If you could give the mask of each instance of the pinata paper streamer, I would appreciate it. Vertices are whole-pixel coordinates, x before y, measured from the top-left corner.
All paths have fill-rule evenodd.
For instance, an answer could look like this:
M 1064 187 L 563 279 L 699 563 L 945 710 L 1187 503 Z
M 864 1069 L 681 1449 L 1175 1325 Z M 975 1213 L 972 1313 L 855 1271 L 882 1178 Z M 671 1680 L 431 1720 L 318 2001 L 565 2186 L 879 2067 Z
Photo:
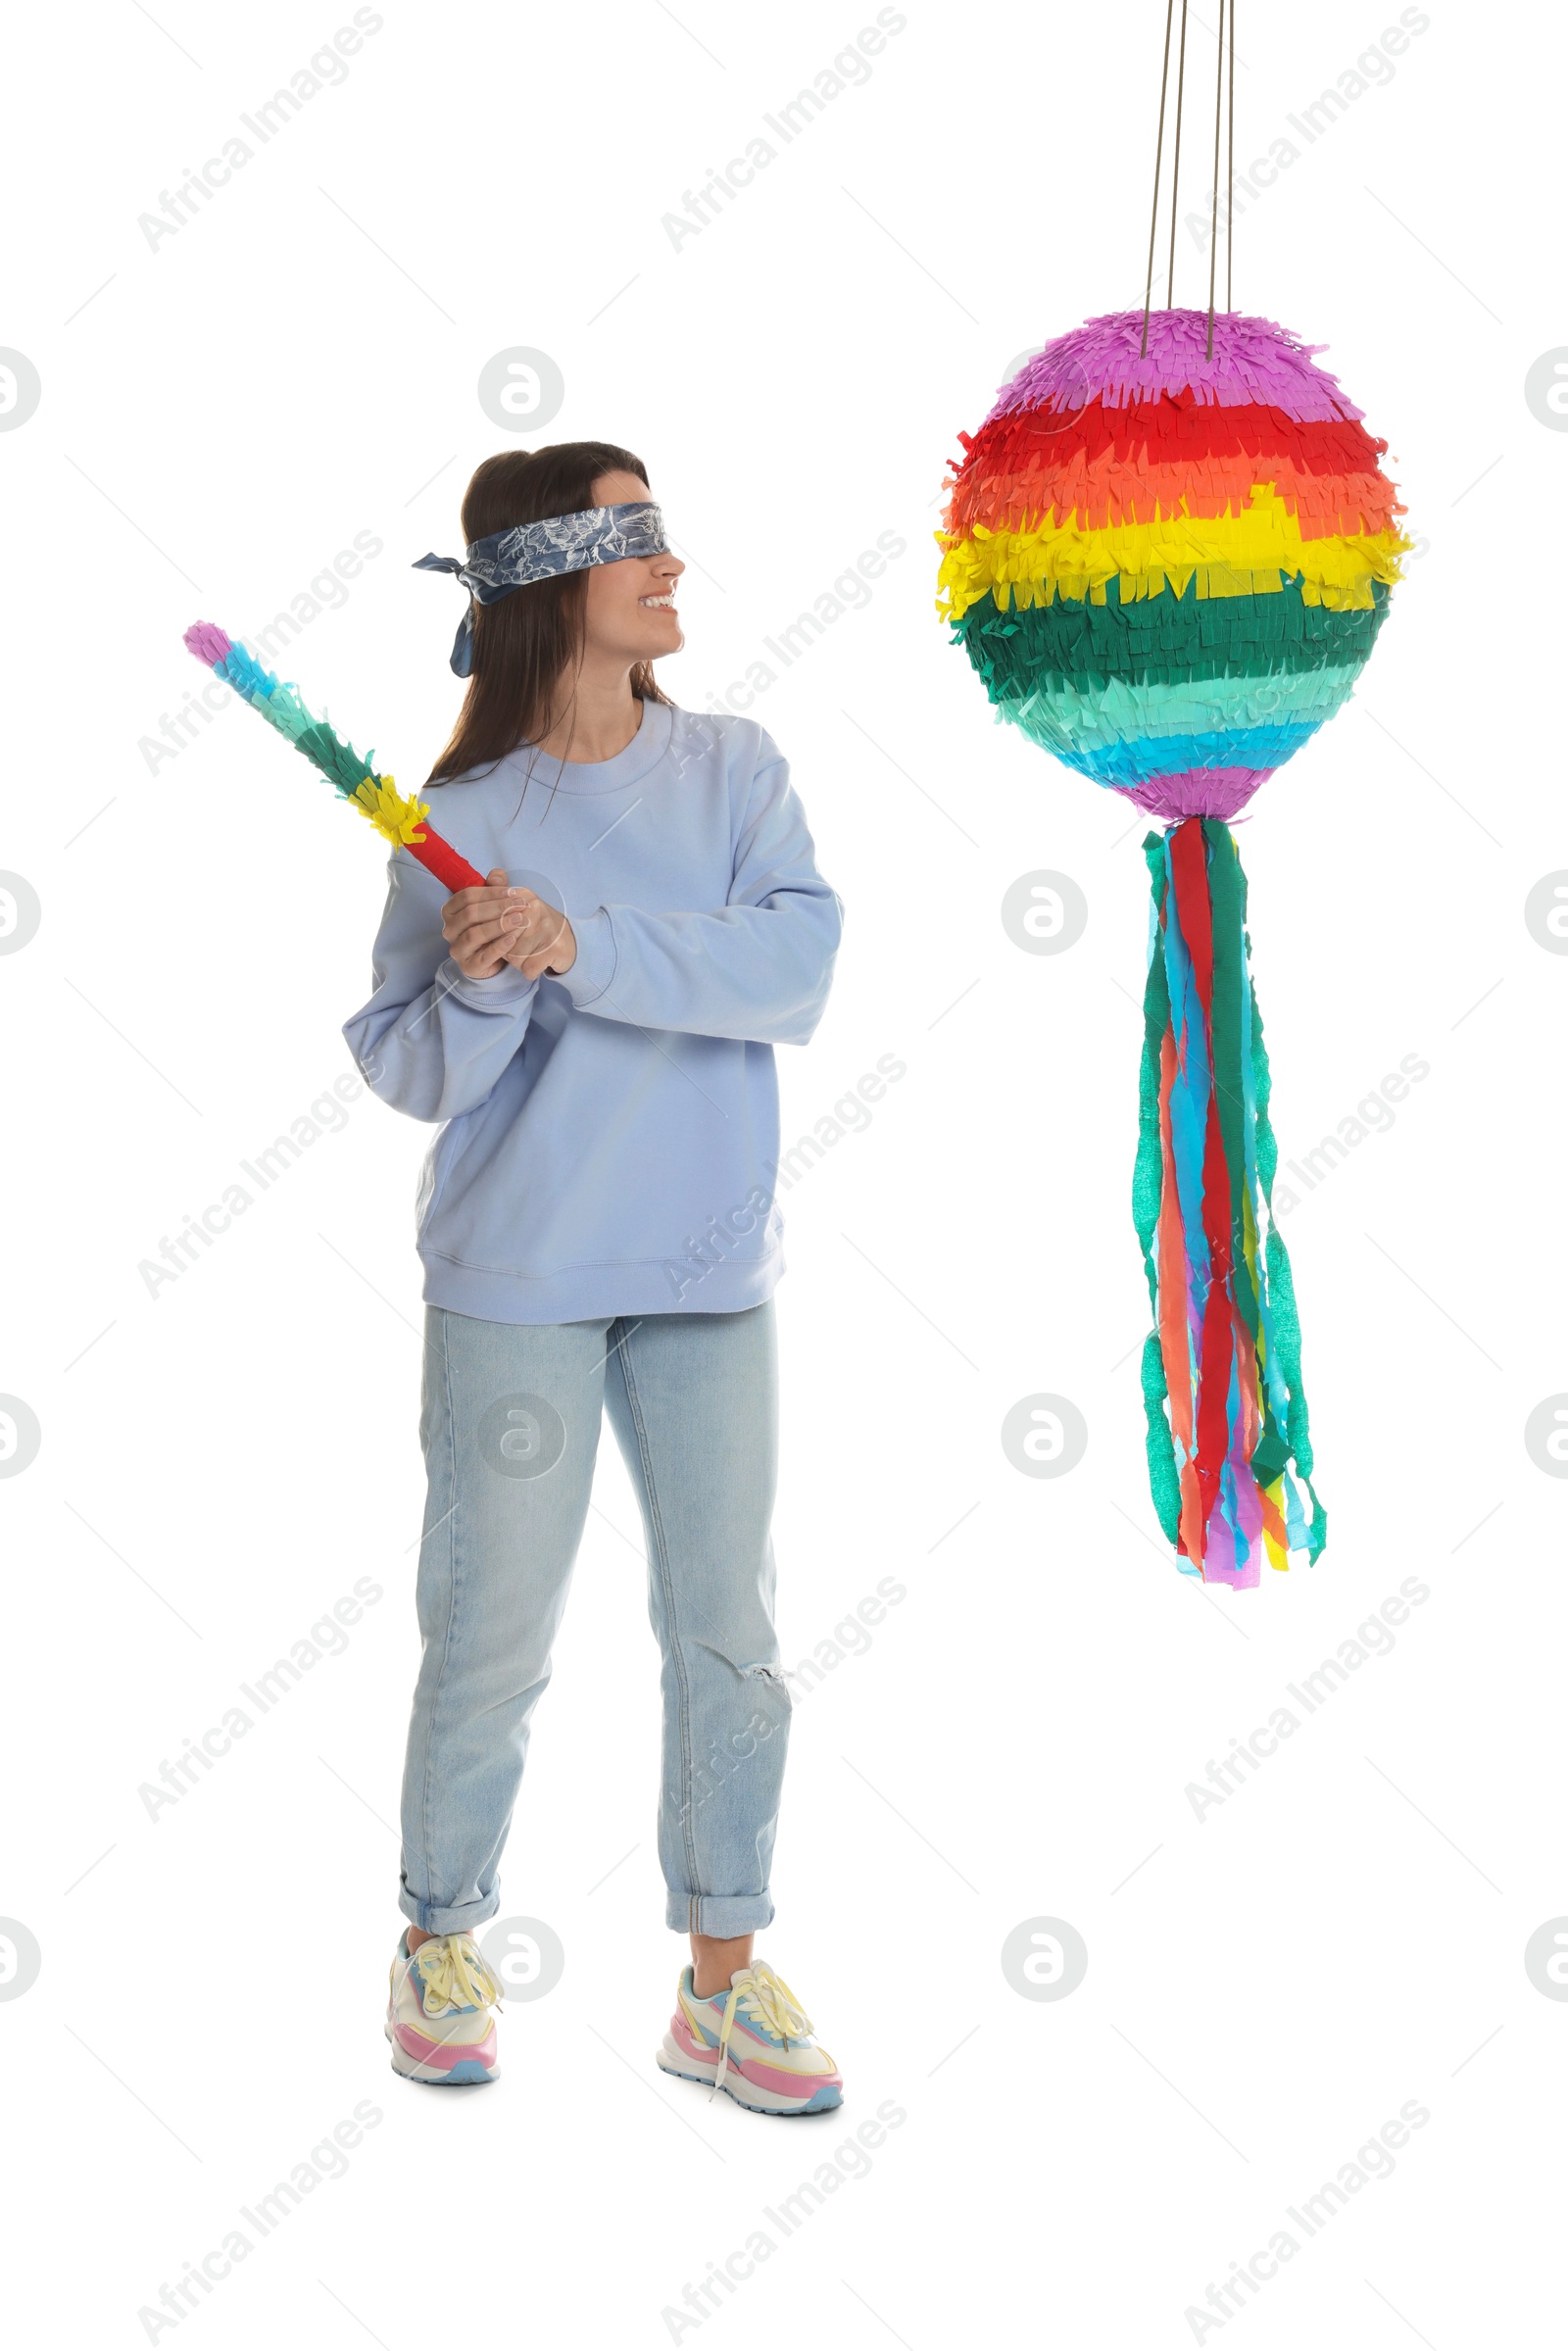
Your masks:
M 397 792 L 393 778 L 381 775 L 324 721 L 314 716 L 292 684 L 282 683 L 216 624 L 199 621 L 184 632 L 184 643 L 193 656 L 206 664 L 332 783 L 339 796 L 357 808 L 393 849 L 403 848 L 451 891 L 483 885 L 484 878 L 426 823 L 428 804 Z
M 1382 627 L 1405 540 L 1379 441 L 1307 346 L 1269 319 L 1170 309 L 1105 315 L 1048 344 L 1005 386 L 955 467 L 941 531 L 940 604 L 999 714 L 1077 772 L 1131 801 L 1166 827 L 1145 837 L 1152 904 L 1134 1211 L 1154 1313 L 1141 1367 L 1152 1500 L 1183 1571 L 1241 1588 L 1257 1584 L 1262 1554 L 1278 1569 L 1323 1548 L 1291 1266 L 1270 1206 L 1277 1152 L 1269 1120 L 1270 1075 L 1251 974 L 1245 878 L 1228 822 L 1347 700 Z

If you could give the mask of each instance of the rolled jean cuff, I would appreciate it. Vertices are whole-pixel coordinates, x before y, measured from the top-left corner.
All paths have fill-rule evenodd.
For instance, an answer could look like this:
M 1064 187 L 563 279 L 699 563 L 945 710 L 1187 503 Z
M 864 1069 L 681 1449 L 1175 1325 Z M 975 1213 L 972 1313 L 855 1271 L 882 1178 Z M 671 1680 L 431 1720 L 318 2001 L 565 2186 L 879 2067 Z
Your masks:
M 672 1930 L 725 1939 L 741 1936 L 760 1930 L 770 1925 L 776 1913 L 768 1892 L 739 1896 L 690 1895 L 668 1891 L 665 1922 Z
M 466 1932 L 471 1934 L 497 1914 L 500 1904 L 499 1887 L 478 1901 L 453 1906 L 444 1906 L 421 1901 L 405 1886 L 400 1889 L 399 1907 L 406 1919 L 425 1933 L 438 1935 Z

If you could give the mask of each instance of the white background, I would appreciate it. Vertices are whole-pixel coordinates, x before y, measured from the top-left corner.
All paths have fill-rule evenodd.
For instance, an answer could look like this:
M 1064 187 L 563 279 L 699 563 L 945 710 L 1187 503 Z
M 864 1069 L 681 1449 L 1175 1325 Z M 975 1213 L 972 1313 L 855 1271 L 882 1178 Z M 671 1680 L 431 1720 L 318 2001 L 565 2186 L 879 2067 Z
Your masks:
M 332 35 L 328 0 L 36 13 L 13 34 L 1 341 L 39 370 L 37 414 L 1 439 L 9 675 L 4 864 L 43 909 L 37 938 L 1 963 L 12 1141 L 0 1388 L 37 1413 L 38 1458 L 0 1488 L 10 1662 L 1 1912 L 37 1937 L 39 1980 L 1 2010 L 8 2211 L 29 2340 L 148 2340 L 142 2309 L 368 2098 L 382 2117 L 330 2180 L 157 2341 L 654 2344 L 711 2265 L 892 2100 L 907 2119 L 753 2276 L 677 2340 L 1310 2346 L 1543 2340 L 1562 2180 L 1565 2010 L 1526 1978 L 1526 1939 L 1567 1910 L 1561 1786 L 1564 1487 L 1523 1442 L 1526 1415 L 1566 1387 L 1560 1010 L 1568 966 L 1524 922 L 1526 893 L 1561 865 L 1559 554 L 1568 446 L 1526 406 L 1525 373 L 1567 341 L 1556 218 L 1562 37 L 1545 14 L 1433 1 L 1429 29 L 1310 147 L 1286 124 L 1397 19 L 1369 0 L 1242 10 L 1238 156 L 1301 151 L 1236 225 L 1236 301 L 1327 344 L 1426 541 L 1352 706 L 1264 790 L 1240 837 L 1283 1154 L 1297 1155 L 1415 1053 L 1431 1063 L 1390 1129 L 1363 1142 L 1288 1218 L 1331 1545 L 1250 1595 L 1195 1588 L 1158 1539 L 1144 1465 L 1136 1356 L 1148 1303 L 1130 1211 L 1147 885 L 1140 827 L 1110 798 L 995 726 L 933 612 L 936 502 L 964 429 L 1021 352 L 1141 292 L 1162 26 L 1157 0 L 1115 11 L 908 5 L 863 86 L 846 89 L 717 220 L 675 249 L 662 223 L 875 13 L 822 1 L 387 6 L 340 86 L 324 89 L 179 231 L 150 248 L 138 221 Z M 806 1131 L 883 1054 L 908 1064 L 864 1130 L 787 1196 L 784 1483 L 776 1530 L 786 1657 L 808 1656 L 880 1578 L 908 1595 L 801 1707 L 764 1941 L 848 2077 L 841 2117 L 785 2128 L 664 2080 L 652 2067 L 682 1947 L 663 1927 L 654 1834 L 657 1654 L 646 1628 L 635 1508 L 609 1441 L 503 1891 L 505 1914 L 547 1922 L 567 1954 L 548 1996 L 503 2020 L 504 2080 L 443 2102 L 399 2082 L 381 2037 L 421 1505 L 412 1199 L 427 1133 L 365 1099 L 178 1281 L 150 1296 L 137 1267 L 349 1067 L 342 1019 L 366 994 L 382 861 L 365 830 L 231 708 L 150 774 L 142 741 L 201 684 L 179 633 L 198 614 L 252 633 L 367 530 L 384 543 L 283 663 L 406 787 L 433 759 L 461 691 L 445 664 L 460 600 L 408 566 L 458 546 L 462 487 L 506 437 L 475 395 L 481 367 L 512 345 L 557 362 L 566 397 L 526 441 L 607 436 L 641 454 L 689 563 L 685 651 L 662 675 L 690 708 L 812 602 L 881 531 L 908 542 L 863 610 L 846 613 L 755 713 L 792 759 L 821 860 L 849 907 L 828 1015 L 808 1051 L 780 1053 L 786 1137 Z M 138 1791 L 356 1581 L 384 1596 L 325 1660 L 177 1803 L 149 1818 Z M 1413 1575 L 1430 1595 L 1277 1754 L 1200 1820 L 1185 1790 Z M 1022 1999 L 1004 1978 L 1003 1939 L 1022 1921 L 1064 1918 L 1085 1937 L 1088 1973 L 1060 2001 Z M 1008 1464 L 1004 1415 L 1041 1391 L 1070 1397 L 1089 1428 L 1079 1468 L 1055 1482 Z M 1019 875 L 1069 874 L 1088 928 L 1057 957 L 1022 954 L 999 905 Z M 1402 2103 L 1431 2117 L 1310 2240 L 1285 2210 L 1332 2180 Z M 1221 2326 L 1184 2315 L 1282 2227 L 1300 2252 Z M 1189 187 L 1206 190 L 1206 23 L 1190 30 Z M 1207 291 L 1200 243 L 1180 233 L 1178 299 Z

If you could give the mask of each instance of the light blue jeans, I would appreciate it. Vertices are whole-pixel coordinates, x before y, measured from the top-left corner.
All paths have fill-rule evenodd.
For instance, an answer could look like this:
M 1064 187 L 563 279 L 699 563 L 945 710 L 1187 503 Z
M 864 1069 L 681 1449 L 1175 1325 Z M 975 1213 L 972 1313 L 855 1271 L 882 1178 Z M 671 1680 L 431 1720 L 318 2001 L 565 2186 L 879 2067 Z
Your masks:
M 772 1618 L 774 1568 L 769 1530 L 776 1476 L 776 1356 L 772 1301 L 747 1309 L 518 1327 L 427 1307 L 421 1429 L 429 1486 L 416 1587 L 423 1654 L 414 1701 L 402 1799 L 402 1913 L 434 1934 L 476 1929 L 499 1910 L 498 1869 L 589 1502 L 603 1412 L 606 1407 L 641 1504 L 649 1566 L 649 1614 L 662 1653 L 662 1767 L 657 1834 L 670 1927 L 717 1936 L 743 1935 L 772 1921 L 769 1875 L 791 1708 Z

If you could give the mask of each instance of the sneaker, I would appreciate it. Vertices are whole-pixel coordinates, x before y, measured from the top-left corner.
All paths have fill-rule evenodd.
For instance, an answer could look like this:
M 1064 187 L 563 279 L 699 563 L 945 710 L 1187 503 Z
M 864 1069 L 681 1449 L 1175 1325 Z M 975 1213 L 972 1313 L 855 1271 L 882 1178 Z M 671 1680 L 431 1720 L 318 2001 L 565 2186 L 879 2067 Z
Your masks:
M 685 1969 L 678 1985 L 676 2009 L 657 2059 L 662 2070 L 687 2080 L 709 2082 L 754 2112 L 792 2115 L 828 2111 L 842 2104 L 842 2079 L 829 2055 L 812 2039 L 812 2026 L 787 1985 L 765 1963 L 760 1961 L 732 1975 L 730 1989 L 707 1999 L 695 1995 L 692 1967 Z
M 385 2030 L 394 2071 L 409 2080 L 437 2084 L 472 2084 L 498 2079 L 497 2038 L 491 2005 L 500 2002 L 500 1989 L 470 1934 L 465 1932 L 427 1938 L 411 1957 L 406 1932 L 392 1961 Z

